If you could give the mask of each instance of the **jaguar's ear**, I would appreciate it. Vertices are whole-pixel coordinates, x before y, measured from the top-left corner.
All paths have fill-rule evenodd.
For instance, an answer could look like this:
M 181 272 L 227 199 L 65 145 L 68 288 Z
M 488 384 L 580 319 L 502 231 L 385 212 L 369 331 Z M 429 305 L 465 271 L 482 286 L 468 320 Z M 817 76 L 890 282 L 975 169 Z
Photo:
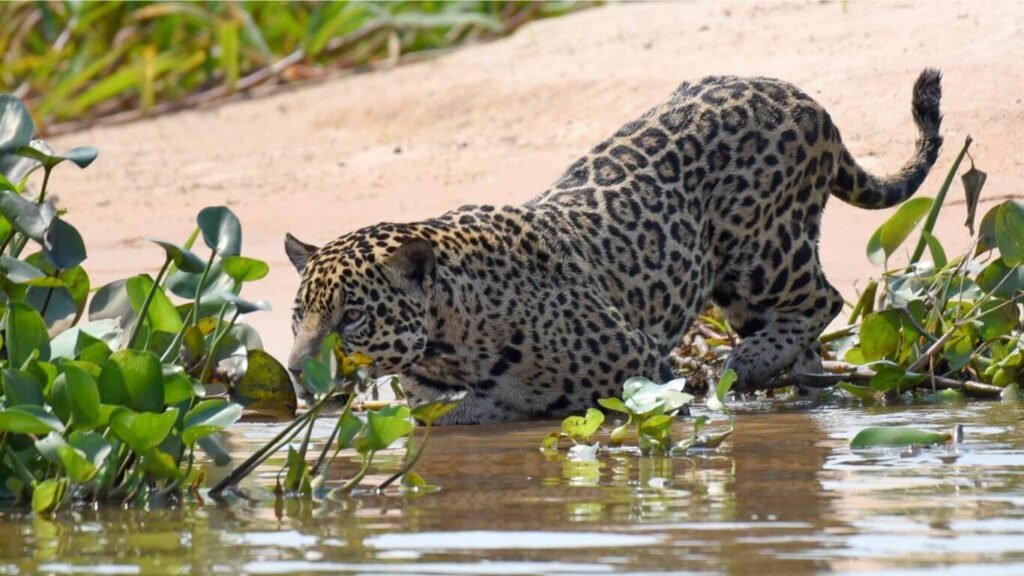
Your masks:
M 289 259 L 299 273 L 302 273 L 309 259 L 318 249 L 317 247 L 300 241 L 289 233 L 286 233 L 285 244 L 285 251 Z
M 432 246 L 427 240 L 416 238 L 405 242 L 387 259 L 386 264 L 394 269 L 400 277 L 425 290 L 434 281 L 436 264 L 434 251 Z

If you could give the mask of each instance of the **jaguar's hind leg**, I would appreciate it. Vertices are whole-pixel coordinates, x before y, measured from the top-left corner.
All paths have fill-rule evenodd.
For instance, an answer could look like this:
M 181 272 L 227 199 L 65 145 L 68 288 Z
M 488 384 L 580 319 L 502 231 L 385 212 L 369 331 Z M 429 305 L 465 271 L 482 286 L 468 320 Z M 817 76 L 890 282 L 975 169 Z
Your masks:
M 838 291 L 825 280 L 814 257 L 814 268 L 809 271 L 813 279 L 806 283 L 806 289 L 790 294 L 776 303 L 773 298 L 762 298 L 762 305 L 752 294 L 736 294 L 723 309 L 725 315 L 742 337 L 742 342 L 732 351 L 724 367 L 733 369 L 738 373 L 737 390 L 751 390 L 787 370 L 794 373 L 818 373 L 822 370 L 817 338 L 842 309 L 842 299 Z M 771 308 L 763 303 L 771 303 Z

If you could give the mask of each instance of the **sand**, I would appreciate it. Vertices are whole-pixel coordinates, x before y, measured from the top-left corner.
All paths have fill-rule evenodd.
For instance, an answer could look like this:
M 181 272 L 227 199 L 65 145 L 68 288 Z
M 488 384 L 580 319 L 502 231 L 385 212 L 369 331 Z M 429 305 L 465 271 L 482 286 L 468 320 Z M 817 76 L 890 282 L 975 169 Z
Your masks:
M 623 123 L 665 98 L 679 82 L 709 74 L 765 75 L 795 82 L 826 106 L 862 165 L 880 173 L 897 168 L 911 155 L 915 134 L 909 107 L 911 86 L 921 68 L 934 65 L 944 72 L 945 148 L 920 194 L 934 195 L 968 133 L 978 166 L 989 173 L 984 209 L 997 198 L 1024 193 L 1024 64 L 1024 3 L 858 3 L 763 4 L 745 3 L 611 5 L 529 25 L 507 39 L 466 48 L 433 60 L 296 87 L 271 96 L 64 135 L 54 142 L 56 149 L 89 144 L 102 150 L 98 161 L 86 171 L 61 165 L 52 188 L 91 248 L 86 266 L 95 285 L 159 267 L 162 253 L 141 237 L 182 241 L 193 228 L 195 214 L 206 205 L 227 204 L 241 217 L 245 229 L 244 253 L 271 263 L 270 277 L 246 289 L 246 296 L 270 300 L 275 310 L 251 317 L 271 353 L 284 358 L 290 345 L 290 309 L 298 278 L 281 248 L 286 230 L 316 245 L 373 222 L 418 220 L 466 203 L 521 203 L 543 190 L 574 159 Z M 834 199 L 826 213 L 820 251 L 828 278 L 850 299 L 869 276 L 881 272 L 865 258 L 865 243 L 889 212 L 861 211 Z M 962 204 L 947 208 L 937 232 L 952 253 L 968 243 Z M 962 197 L 958 183 L 950 197 Z

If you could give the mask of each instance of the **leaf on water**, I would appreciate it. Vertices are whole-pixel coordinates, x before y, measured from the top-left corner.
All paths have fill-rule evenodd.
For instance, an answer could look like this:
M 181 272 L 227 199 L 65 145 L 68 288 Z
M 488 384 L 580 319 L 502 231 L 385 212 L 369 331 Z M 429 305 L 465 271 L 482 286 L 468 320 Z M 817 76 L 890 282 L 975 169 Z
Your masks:
M 541 451 L 557 451 L 559 446 L 559 442 L 562 437 L 562 433 L 558 432 L 551 432 L 545 436 L 541 443 Z
M 738 374 L 732 369 L 727 369 L 721 375 L 715 389 L 715 395 L 707 397 L 706 406 L 711 410 L 725 413 L 729 411 L 725 403 L 725 398 L 738 379 Z
M 575 440 L 581 442 L 586 442 L 599 429 L 605 418 L 604 414 L 599 410 L 593 408 L 589 408 L 584 416 L 570 416 L 564 419 L 561 424 L 561 428 L 564 433 Z
M 896 212 L 883 225 L 879 227 L 869 240 L 867 247 L 867 257 L 874 265 L 882 265 L 905 241 L 931 208 L 934 199 L 926 197 L 917 197 L 904 202 Z
M 848 382 L 841 382 L 837 384 L 838 388 L 863 401 L 868 402 L 873 402 L 876 398 L 876 393 L 873 389 L 861 386 L 858 386 Z
M 445 396 L 426 403 L 420 403 L 413 407 L 411 413 L 414 418 L 423 422 L 427 425 L 433 425 L 445 414 L 456 407 L 464 399 L 467 394 L 464 390 L 454 394 Z
M 972 158 L 971 163 L 971 168 L 960 177 L 963 185 L 967 209 L 967 218 L 965 224 L 969 230 L 972 237 L 974 234 L 974 223 L 977 207 L 981 192 L 988 175 L 984 172 L 976 169 Z
M 55 510 L 62 501 L 67 489 L 67 479 L 59 478 L 61 479 L 47 479 L 37 485 L 34 490 L 32 496 L 32 510 L 38 514 L 46 514 Z
M 259 411 L 261 413 L 271 413 L 283 419 L 289 419 L 294 415 L 297 405 L 295 390 L 289 373 L 274 357 L 262 350 L 249 350 L 247 354 L 248 358 L 248 365 L 241 381 L 231 388 L 230 393 L 232 400 L 241 404 L 249 410 Z
M 401 485 L 403 488 L 415 491 L 421 489 L 426 488 L 428 485 L 421 475 L 420 475 L 414 471 L 408 471 L 403 476 L 401 480 Z
M 898 427 L 869 427 L 857 433 L 850 443 L 850 448 L 854 450 L 881 447 L 929 446 L 942 445 L 951 442 L 953 436 L 948 433 L 939 433 L 910 428 Z

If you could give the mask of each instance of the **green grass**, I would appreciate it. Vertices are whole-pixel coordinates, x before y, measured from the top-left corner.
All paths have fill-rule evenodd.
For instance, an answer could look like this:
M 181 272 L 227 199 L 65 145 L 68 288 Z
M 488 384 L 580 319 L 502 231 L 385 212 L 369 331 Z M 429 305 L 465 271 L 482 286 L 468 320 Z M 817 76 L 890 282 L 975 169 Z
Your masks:
M 563 14 L 591 3 L 498 1 L 442 2 L 160 2 L 42 2 L 0 3 L 0 93 L 13 93 L 27 103 L 42 133 L 52 132 L 57 124 L 124 113 L 138 115 L 207 102 L 262 85 L 319 77 L 333 70 L 359 68 L 412 53 L 444 49 L 506 34 L 530 20 Z

